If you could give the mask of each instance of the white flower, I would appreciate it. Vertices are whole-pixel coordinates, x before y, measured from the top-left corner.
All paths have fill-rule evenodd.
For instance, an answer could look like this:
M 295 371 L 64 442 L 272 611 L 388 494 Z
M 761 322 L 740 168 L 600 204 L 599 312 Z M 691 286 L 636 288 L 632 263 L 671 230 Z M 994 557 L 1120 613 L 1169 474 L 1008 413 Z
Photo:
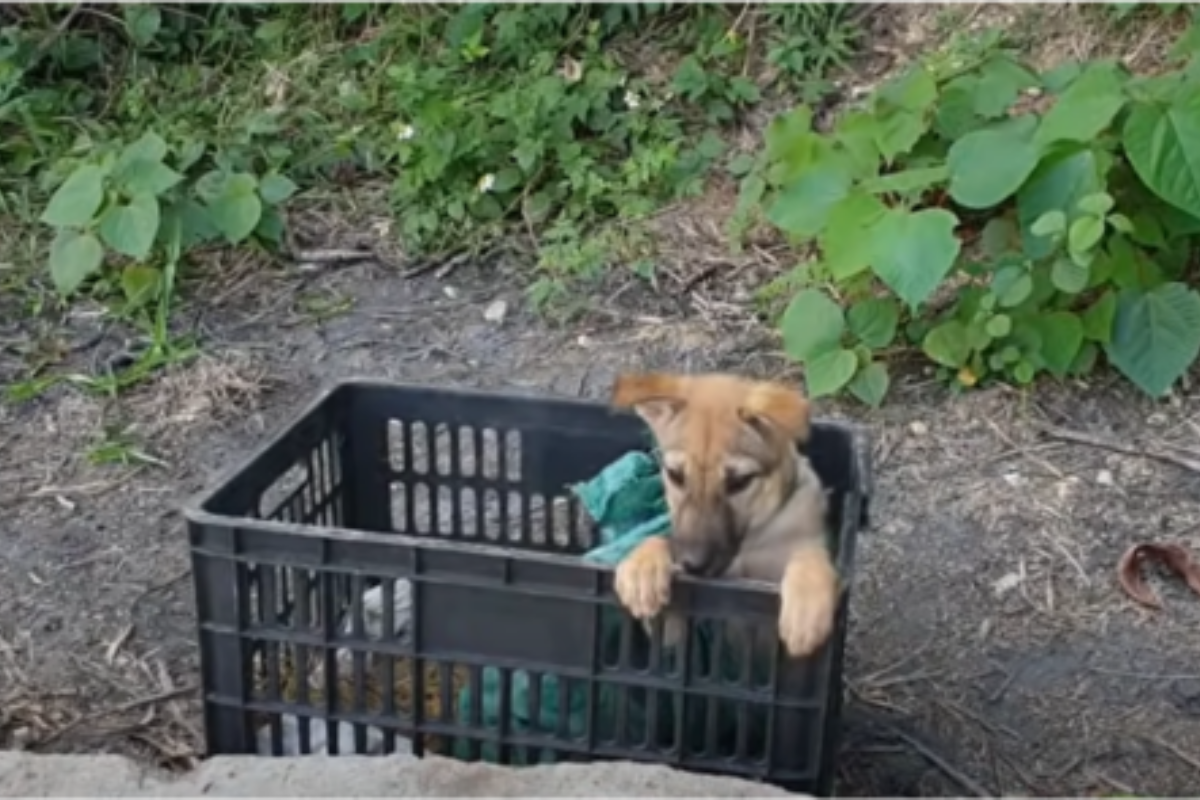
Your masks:
M 624 101 L 628 108 L 635 111 L 640 105 L 640 100 L 636 94 L 636 93 L 631 90 L 627 90 L 624 95 Z
M 495 183 L 495 176 L 489 173 L 482 176 L 477 183 L 477 188 L 480 193 L 486 193 L 490 191 Z
M 402 124 L 397 129 L 397 139 L 400 141 L 409 141 L 414 137 L 416 132 L 414 127 L 410 124 Z
M 583 67 L 581 63 L 570 57 L 566 57 L 563 62 L 559 70 L 559 73 L 567 83 L 575 83 L 582 79 L 583 71 Z

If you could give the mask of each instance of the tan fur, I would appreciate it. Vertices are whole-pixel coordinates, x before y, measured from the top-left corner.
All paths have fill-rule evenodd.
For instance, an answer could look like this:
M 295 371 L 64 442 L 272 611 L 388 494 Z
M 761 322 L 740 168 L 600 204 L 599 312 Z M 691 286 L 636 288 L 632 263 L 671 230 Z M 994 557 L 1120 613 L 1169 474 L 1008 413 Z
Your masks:
M 772 582 L 780 587 L 781 605 L 778 634 L 791 656 L 815 653 L 831 634 L 838 595 L 838 577 L 824 543 L 825 492 L 807 460 L 796 451 L 796 444 L 809 438 L 810 406 L 799 392 L 785 386 L 724 375 L 620 375 L 611 398 L 614 407 L 634 409 L 650 426 L 662 451 L 664 484 L 672 522 L 672 536 L 651 538 L 633 551 L 616 569 L 615 588 L 623 604 L 637 618 L 648 621 L 669 605 L 671 572 L 679 566 L 709 577 L 734 577 Z M 679 639 L 678 619 L 666 619 L 667 643 Z

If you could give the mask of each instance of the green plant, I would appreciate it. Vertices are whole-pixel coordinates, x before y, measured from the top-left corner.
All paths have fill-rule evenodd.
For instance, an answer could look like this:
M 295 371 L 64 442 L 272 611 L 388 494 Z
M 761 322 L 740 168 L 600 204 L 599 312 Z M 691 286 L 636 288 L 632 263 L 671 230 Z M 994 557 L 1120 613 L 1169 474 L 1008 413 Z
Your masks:
M 1066 64 L 1040 75 L 994 41 L 967 61 L 926 60 L 878 89 L 861 108 L 844 113 L 828 135 L 813 132 L 810 110 L 803 106 L 771 123 L 762 152 L 743 177 L 743 206 L 765 203 L 766 218 L 797 245 L 811 246 L 816 252 L 780 321 L 786 351 L 806 367 L 809 390 L 815 397 L 847 390 L 869 405 L 882 402 L 889 387 L 886 354 L 906 342 L 916 344 L 950 383 L 963 388 L 998 379 L 1027 385 L 1044 373 L 1060 378 L 1088 373 L 1100 354 L 1147 394 L 1161 396 L 1200 354 L 1200 295 L 1189 286 L 1191 249 L 1200 227 L 1200 64 L 1193 58 L 1195 30 L 1182 39 L 1173 54 L 1185 64 L 1172 73 L 1136 79 L 1114 63 Z
M 95 6 L 12 6 L 0 16 L 0 234 L 31 243 L 23 277 L 6 278 L 0 292 L 27 295 L 12 305 L 44 312 L 58 308 L 35 270 L 49 260 L 52 287 L 67 301 L 83 296 L 106 302 L 111 317 L 143 328 L 151 344 L 131 367 L 111 376 L 46 376 L 54 359 L 40 359 L 9 395 L 28 396 L 60 380 L 95 391 L 110 391 L 196 351 L 170 327 L 170 316 L 216 247 L 273 247 L 283 232 L 279 205 L 301 184 L 314 198 L 367 182 L 388 187 L 395 232 L 412 255 L 482 247 L 498 237 L 518 237 L 538 253 L 529 296 L 537 306 L 572 305 L 576 281 L 591 281 L 615 265 L 653 281 L 653 254 L 634 228 L 670 201 L 700 193 L 711 170 L 725 158 L 724 126 L 775 89 L 766 61 L 794 87 L 815 84 L 850 51 L 852 23 L 843 8 L 832 4 L 783 12 L 669 4 L 425 5 L 352 4 L 306 7 L 252 3 L 208 6 L 153 3 L 104 10 Z M 756 35 L 773 48 L 766 60 L 742 38 L 752 18 Z
M 103 147 L 77 164 L 52 195 L 39 220 L 56 231 L 49 248 L 49 273 L 58 291 L 69 297 L 93 281 L 119 286 L 124 302 L 121 314 L 136 316 L 149 306 L 157 311 L 150 329 L 158 351 L 171 348 L 166 324 L 182 253 L 219 240 L 235 246 L 253 237 L 270 244 L 279 244 L 284 226 L 277 206 L 293 195 L 297 186 L 283 175 L 273 173 L 260 177 L 238 170 L 219 154 L 193 181 L 186 174 L 205 163 L 205 146 L 193 141 L 180 142 L 173 148 L 152 130 L 122 148 Z

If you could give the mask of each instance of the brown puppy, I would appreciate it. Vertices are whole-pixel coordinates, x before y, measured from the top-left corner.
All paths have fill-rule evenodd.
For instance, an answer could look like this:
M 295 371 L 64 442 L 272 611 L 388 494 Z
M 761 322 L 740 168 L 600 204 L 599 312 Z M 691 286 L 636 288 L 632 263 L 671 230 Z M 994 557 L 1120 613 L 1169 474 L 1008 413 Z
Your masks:
M 632 408 L 649 424 L 661 449 L 665 491 L 672 522 L 671 537 L 654 537 L 641 544 L 616 568 L 615 589 L 621 601 L 636 618 L 649 621 L 669 604 L 672 567 L 703 577 L 732 577 L 772 582 L 780 586 L 781 609 L 777 633 L 791 656 L 811 655 L 826 641 L 833 627 L 838 595 L 838 577 L 824 540 L 825 493 L 808 460 L 796 448 L 809 436 L 810 408 L 800 392 L 780 385 L 721 375 L 690 375 L 647 374 L 619 376 L 611 402 L 618 408 Z M 678 621 L 667 619 L 667 642 L 678 642 Z

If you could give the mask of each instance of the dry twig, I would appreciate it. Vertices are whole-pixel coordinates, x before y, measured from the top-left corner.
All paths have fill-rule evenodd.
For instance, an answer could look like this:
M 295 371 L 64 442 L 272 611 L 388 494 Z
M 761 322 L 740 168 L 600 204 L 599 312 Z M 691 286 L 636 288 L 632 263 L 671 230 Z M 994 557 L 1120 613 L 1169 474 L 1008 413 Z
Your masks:
M 1048 425 L 1038 425 L 1039 430 L 1049 438 L 1088 446 L 1130 456 L 1147 458 L 1174 465 L 1195 473 L 1200 474 L 1200 460 L 1159 449 L 1143 446 L 1122 444 L 1096 435 Z M 1166 445 L 1180 451 L 1182 448 Z
M 927 745 L 894 727 L 891 730 L 893 734 L 902 740 L 964 789 L 979 797 L 992 797 L 995 796 L 973 779 L 963 773 L 952 765 Z

